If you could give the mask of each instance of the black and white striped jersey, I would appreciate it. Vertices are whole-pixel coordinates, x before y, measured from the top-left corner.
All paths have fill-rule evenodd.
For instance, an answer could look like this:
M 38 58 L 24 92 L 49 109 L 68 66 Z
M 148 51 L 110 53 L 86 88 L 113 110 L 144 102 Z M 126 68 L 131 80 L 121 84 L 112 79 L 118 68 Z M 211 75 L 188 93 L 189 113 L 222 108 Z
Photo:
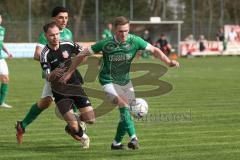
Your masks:
M 60 42 L 59 47 L 57 50 L 55 50 L 51 49 L 48 45 L 45 46 L 42 51 L 40 56 L 40 60 L 41 66 L 45 74 L 50 74 L 50 72 L 57 68 L 69 68 L 71 64 L 71 56 L 72 58 L 75 54 L 76 55 L 82 51 L 82 47 L 81 47 L 77 44 L 68 41 L 67 41 Z M 82 84 L 83 82 L 82 77 L 78 71 L 76 70 L 69 80 L 68 83 L 73 84 Z

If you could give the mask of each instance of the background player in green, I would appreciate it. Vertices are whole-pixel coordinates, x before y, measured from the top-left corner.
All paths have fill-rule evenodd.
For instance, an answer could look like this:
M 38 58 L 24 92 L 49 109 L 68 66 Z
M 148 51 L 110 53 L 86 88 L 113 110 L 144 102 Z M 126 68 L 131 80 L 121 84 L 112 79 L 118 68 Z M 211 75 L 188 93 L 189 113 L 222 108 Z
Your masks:
M 42 94 L 41 98 L 38 102 L 33 104 L 23 120 L 21 121 L 17 121 L 16 125 L 17 133 L 16 135 L 18 143 L 22 144 L 23 135 L 25 131 L 25 128 L 34 120 L 35 120 L 42 111 L 50 106 L 53 100 L 52 97 L 52 91 L 49 82 L 45 81 L 45 83 Z M 68 29 L 66 27 L 68 20 L 68 11 L 66 8 L 62 7 L 55 7 L 52 11 L 52 15 L 53 19 L 56 23 L 60 29 L 60 40 L 65 40 L 72 41 L 72 32 Z M 44 32 L 42 32 L 39 37 L 37 46 L 36 47 L 34 55 L 34 59 L 38 61 L 39 61 L 40 55 L 43 48 L 48 42 L 44 34 Z
M 5 103 L 5 99 L 8 92 L 8 88 L 9 78 L 8 73 L 9 75 L 8 68 L 8 67 L 6 62 L 4 58 L 3 59 L 3 54 L 2 50 L 6 52 L 8 56 L 8 58 L 12 58 L 12 54 L 8 51 L 3 42 L 4 41 L 5 33 L 5 28 L 1 26 L 2 21 L 2 17 L 0 13 L 0 79 L 1 83 L 0 90 L 0 107 L 7 108 L 11 108 L 13 107 Z
M 99 80 L 102 86 L 104 91 L 111 102 L 117 104 L 119 108 L 120 114 L 120 120 L 118 124 L 117 131 L 116 135 L 112 144 L 111 149 L 115 150 L 124 148 L 121 142 L 126 132 L 127 132 L 130 138 L 130 142 L 128 143 L 128 147 L 132 149 L 138 149 L 138 140 L 135 131 L 134 123 L 130 114 L 129 110 L 129 106 L 135 103 L 135 96 L 133 87 L 129 76 L 130 66 L 133 59 L 135 57 L 138 50 L 147 50 L 171 67 L 175 66 L 179 68 L 179 64 L 176 60 L 171 60 L 159 49 L 153 46 L 139 37 L 128 33 L 130 26 L 127 18 L 120 16 L 122 17 L 116 17 L 114 24 L 114 34 L 112 38 L 108 38 L 96 43 L 90 47 L 83 50 L 81 54 L 77 55 L 68 71 L 61 79 L 63 83 L 67 82 L 71 75 L 77 67 L 83 57 L 89 55 L 102 51 L 103 57 L 103 63 L 100 72 L 99 76 Z
M 112 23 L 107 23 L 107 28 L 104 29 L 102 33 L 102 39 L 109 38 L 111 38 L 113 34 L 112 33 L 112 26 L 113 28 Z M 98 66 L 101 66 L 102 62 L 102 61 L 103 60 L 101 56 L 98 63 Z
M 102 33 L 102 39 L 104 39 L 112 36 L 112 23 L 108 23 L 107 26 L 108 27 L 104 29 Z

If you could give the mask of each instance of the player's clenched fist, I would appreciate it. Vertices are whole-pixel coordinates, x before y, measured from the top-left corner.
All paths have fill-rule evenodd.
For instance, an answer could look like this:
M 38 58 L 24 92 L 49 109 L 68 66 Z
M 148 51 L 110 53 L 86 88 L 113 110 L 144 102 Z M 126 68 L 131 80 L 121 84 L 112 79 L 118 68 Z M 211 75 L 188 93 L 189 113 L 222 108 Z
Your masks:
M 180 67 L 180 66 L 179 62 L 175 60 L 171 60 L 169 64 L 169 67 L 178 67 L 176 68 Z
M 50 83 L 51 82 L 55 81 L 62 77 L 65 71 L 65 68 L 57 68 L 54 70 L 48 75 L 47 79 Z

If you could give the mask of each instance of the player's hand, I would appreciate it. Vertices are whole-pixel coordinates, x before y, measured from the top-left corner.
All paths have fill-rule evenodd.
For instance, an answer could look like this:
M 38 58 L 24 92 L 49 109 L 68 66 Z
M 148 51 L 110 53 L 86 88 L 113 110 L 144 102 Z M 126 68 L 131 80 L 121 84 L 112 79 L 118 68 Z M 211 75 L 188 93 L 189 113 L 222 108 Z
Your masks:
M 9 60 L 10 59 L 14 58 L 13 57 L 13 56 L 10 52 L 8 55 Z
M 169 64 L 169 67 L 175 67 L 179 68 L 180 66 L 179 62 L 175 60 L 171 60 Z
M 71 73 L 67 72 L 64 74 L 63 75 L 59 80 L 60 83 L 66 84 L 69 79 L 70 79 L 71 75 Z
M 52 82 L 62 77 L 65 71 L 65 68 L 56 68 L 55 70 L 50 73 L 48 80 L 51 82 Z

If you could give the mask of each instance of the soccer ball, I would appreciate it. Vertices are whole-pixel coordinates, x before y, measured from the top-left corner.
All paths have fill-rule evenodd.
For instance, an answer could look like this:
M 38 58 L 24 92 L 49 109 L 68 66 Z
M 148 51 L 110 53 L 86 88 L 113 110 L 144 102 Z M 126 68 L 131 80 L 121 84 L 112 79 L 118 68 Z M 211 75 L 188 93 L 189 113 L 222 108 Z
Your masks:
M 137 118 L 141 118 L 147 115 L 148 111 L 148 105 L 146 101 L 144 99 L 140 98 L 136 98 L 134 102 L 130 105 L 130 111 L 133 116 L 133 117 Z

